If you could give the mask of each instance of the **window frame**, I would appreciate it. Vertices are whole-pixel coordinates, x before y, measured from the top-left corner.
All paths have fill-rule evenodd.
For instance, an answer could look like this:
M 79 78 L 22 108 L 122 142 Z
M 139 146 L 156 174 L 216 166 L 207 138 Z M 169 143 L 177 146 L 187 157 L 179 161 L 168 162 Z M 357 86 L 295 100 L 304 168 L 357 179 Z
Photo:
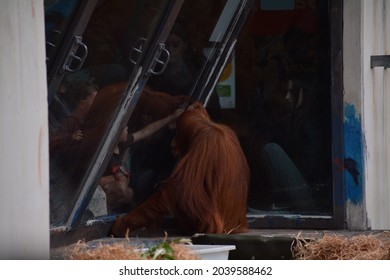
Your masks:
M 130 117 L 148 77 L 149 68 L 153 61 L 159 43 L 164 43 L 176 19 L 184 0 L 176 1 L 172 0 L 169 8 L 172 13 L 167 13 L 159 25 L 156 35 L 141 66 L 150 66 L 142 69 L 126 90 L 126 97 L 122 100 L 120 108 L 116 111 L 111 128 L 106 134 L 95 160 L 95 165 L 91 168 L 80 192 L 64 228 L 51 230 L 51 247 L 57 247 L 66 243 L 70 244 L 82 238 L 87 240 L 107 236 L 117 215 L 110 215 L 97 218 L 87 224 L 82 224 L 80 220 L 96 188 L 97 179 L 104 169 L 100 167 L 107 165 L 109 157 L 104 156 L 114 150 L 115 141 L 118 137 L 118 133 Z M 330 48 L 330 67 L 332 119 L 332 163 L 335 158 L 342 158 L 343 152 L 343 131 L 342 64 L 342 34 L 343 4 L 339 1 L 329 0 Z M 320 229 L 345 228 L 345 221 L 344 180 L 343 175 L 333 163 L 332 168 L 333 216 L 305 216 L 296 214 L 290 215 L 276 215 L 271 212 L 261 215 L 247 215 L 249 227 L 254 230 L 262 228 L 275 229 L 291 228 L 310 229 Z M 250 13 L 254 0 L 242 0 L 232 19 L 221 42 L 215 44 L 215 52 L 208 64 L 209 68 L 203 69 L 190 94 L 198 94 L 197 99 L 206 102 L 211 94 L 234 48 L 241 30 Z M 164 227 L 174 228 L 173 217 L 165 218 Z

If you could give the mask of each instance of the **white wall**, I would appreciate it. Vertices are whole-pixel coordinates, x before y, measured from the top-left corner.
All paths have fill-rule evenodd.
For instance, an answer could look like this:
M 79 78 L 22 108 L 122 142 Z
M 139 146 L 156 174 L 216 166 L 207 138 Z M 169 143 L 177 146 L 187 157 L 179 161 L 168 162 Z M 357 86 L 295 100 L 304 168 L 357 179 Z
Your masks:
M 366 141 L 367 150 L 366 155 L 366 191 L 367 211 L 368 219 L 372 229 L 390 229 L 390 121 L 390 69 L 386 69 L 382 67 L 370 68 L 370 57 L 373 55 L 390 55 L 390 0 L 363 0 L 363 9 L 362 20 L 364 24 L 362 29 L 364 91 L 363 96 L 363 123 Z
M 362 125 L 364 160 L 364 204 L 362 208 L 347 202 L 347 223 L 358 228 L 359 221 L 364 229 L 364 215 L 366 215 L 367 222 L 367 228 L 376 229 L 390 229 L 390 115 L 390 70 L 383 67 L 370 68 L 371 55 L 390 55 L 390 0 L 344 0 L 344 43 L 343 47 L 344 57 L 344 104 L 351 104 L 355 106 L 357 114 L 361 114 Z
M 0 145 L 0 259 L 49 259 L 49 211 L 48 134 L 47 97 L 45 59 L 44 19 L 43 0 L 2 0 L 0 11 Z

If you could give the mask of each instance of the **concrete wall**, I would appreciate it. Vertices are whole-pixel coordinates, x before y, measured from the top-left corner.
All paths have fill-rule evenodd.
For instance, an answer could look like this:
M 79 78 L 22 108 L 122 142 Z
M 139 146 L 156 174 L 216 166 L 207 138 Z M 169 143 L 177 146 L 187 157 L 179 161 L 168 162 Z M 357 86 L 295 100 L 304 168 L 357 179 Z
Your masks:
M 48 127 L 46 74 L 43 0 L 2 0 L 0 12 L 0 126 L 0 230 L 0 259 L 49 259 L 49 191 Z
M 347 205 L 347 223 L 349 229 L 390 229 L 390 152 L 389 148 L 390 138 L 390 70 L 380 67 L 371 68 L 370 61 L 372 55 L 389 55 L 390 39 L 390 0 L 344 0 L 344 40 L 343 44 L 344 64 L 344 137 L 345 158 L 350 157 L 356 160 L 361 180 L 358 184 L 353 184 L 348 174 L 345 175 L 345 185 Z
M 366 165 L 366 190 L 367 212 L 369 224 L 373 229 L 390 229 L 390 122 L 390 70 L 383 67 L 370 68 L 370 59 L 372 55 L 390 55 L 390 0 L 364 0 L 362 6 L 363 10 L 362 17 L 363 26 L 362 33 L 362 46 L 363 86 L 363 125 L 365 137 L 366 151 L 365 155 Z

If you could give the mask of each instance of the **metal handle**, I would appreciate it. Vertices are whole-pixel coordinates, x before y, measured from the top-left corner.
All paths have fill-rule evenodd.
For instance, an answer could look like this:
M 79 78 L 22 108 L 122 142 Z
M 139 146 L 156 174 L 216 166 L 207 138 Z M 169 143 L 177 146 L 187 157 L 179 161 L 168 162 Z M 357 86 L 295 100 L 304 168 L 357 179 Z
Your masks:
M 146 38 L 139 38 L 135 43 L 130 52 L 129 59 L 134 65 L 136 65 L 140 62 L 146 41 Z
M 82 37 L 78 36 L 74 36 L 74 41 L 66 58 L 64 63 L 63 68 L 64 71 L 73 72 L 80 70 L 88 54 L 88 48 L 82 41 Z M 81 55 L 76 55 L 77 51 L 82 50 L 82 51 Z M 76 62 L 75 66 L 74 67 L 70 66 L 75 63 Z
M 165 69 L 168 63 L 170 58 L 170 54 L 168 50 L 166 49 L 164 44 L 162 43 L 160 43 L 152 64 L 151 67 L 148 72 L 150 74 L 156 75 L 160 75 Z M 155 69 L 159 66 L 162 67 L 158 70 Z

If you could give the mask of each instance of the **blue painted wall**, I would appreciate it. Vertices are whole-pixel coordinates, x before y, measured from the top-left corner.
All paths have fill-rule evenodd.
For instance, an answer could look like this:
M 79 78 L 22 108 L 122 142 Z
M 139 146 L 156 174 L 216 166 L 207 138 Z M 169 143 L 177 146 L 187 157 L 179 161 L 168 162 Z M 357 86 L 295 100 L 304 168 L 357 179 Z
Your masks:
M 361 203 L 363 198 L 364 159 L 363 139 L 361 119 L 361 115 L 356 113 L 356 110 L 354 105 L 346 103 L 344 107 L 344 157 L 342 165 L 342 169 L 344 170 L 345 189 L 345 199 L 355 204 Z

